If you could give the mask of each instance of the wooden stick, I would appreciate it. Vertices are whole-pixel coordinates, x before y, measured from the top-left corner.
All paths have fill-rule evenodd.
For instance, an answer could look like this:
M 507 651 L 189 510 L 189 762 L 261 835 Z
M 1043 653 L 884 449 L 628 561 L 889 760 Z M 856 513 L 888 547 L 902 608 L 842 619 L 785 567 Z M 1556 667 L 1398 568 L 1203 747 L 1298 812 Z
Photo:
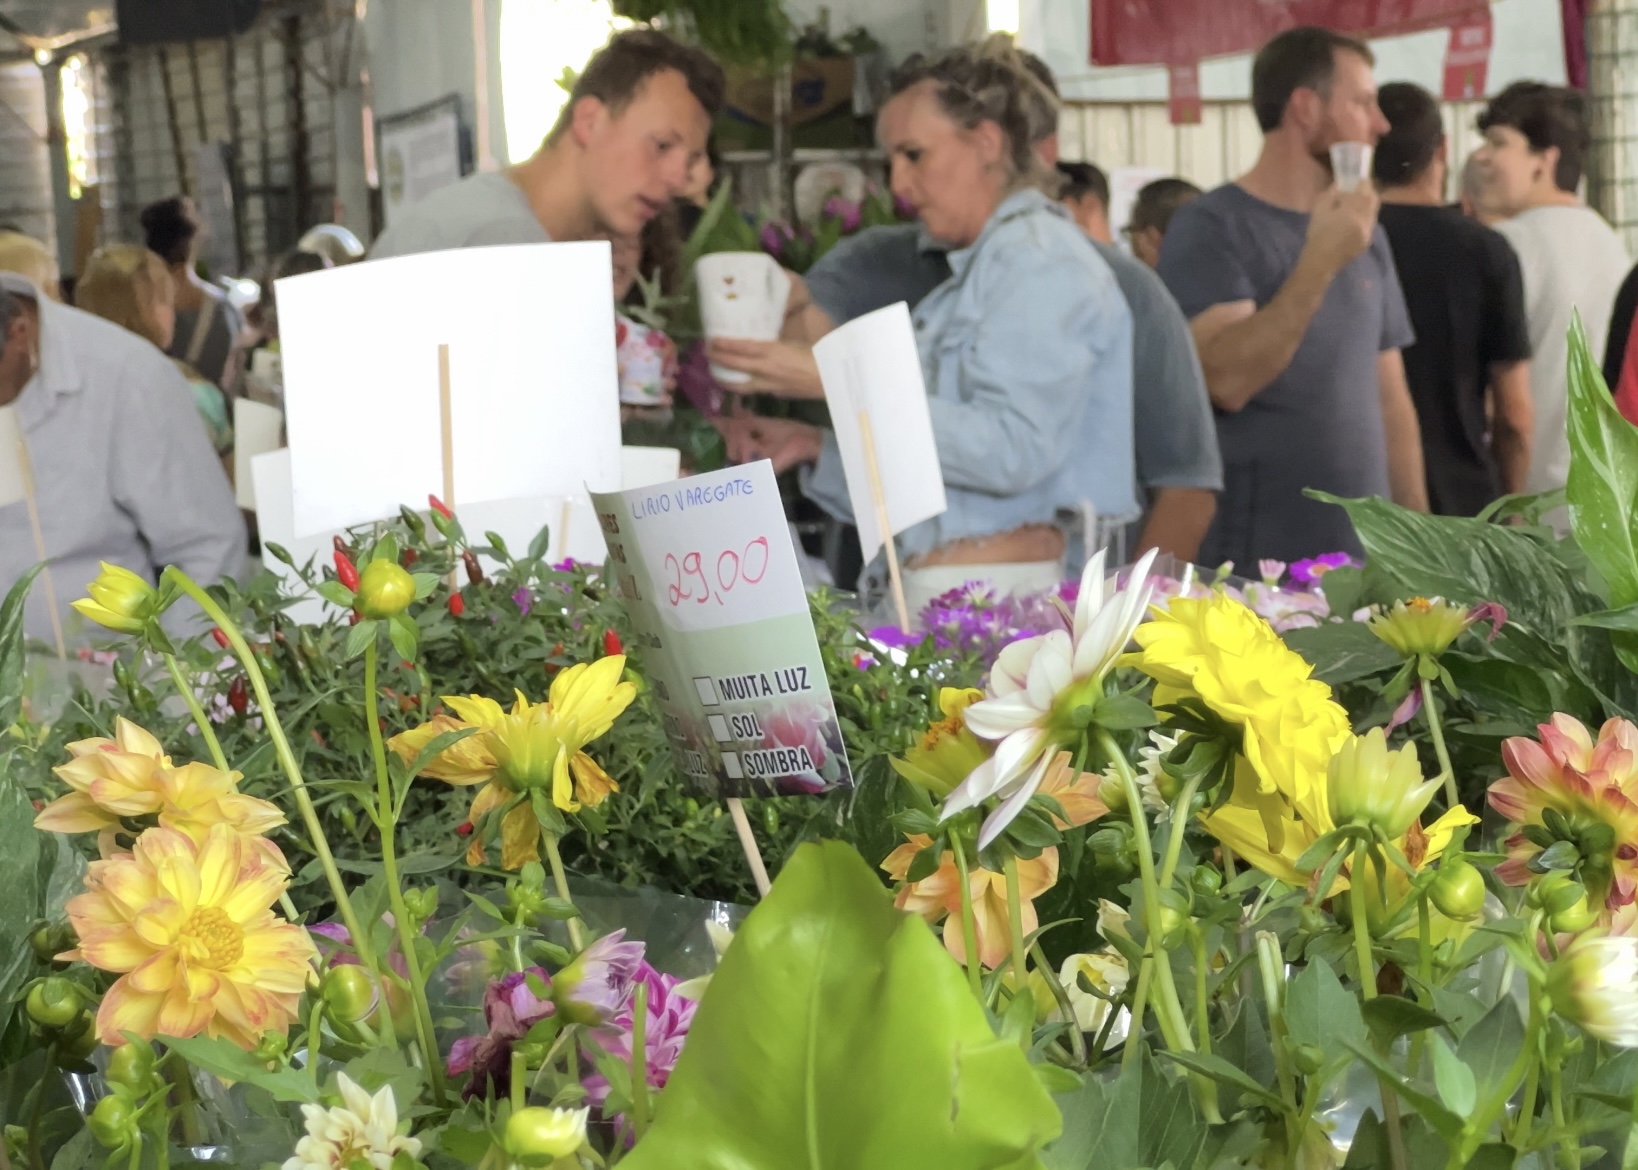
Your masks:
M 456 507 L 455 494 L 452 406 L 449 344 L 441 342 L 438 355 L 439 365 L 440 417 L 443 493 L 442 502 L 452 510 Z M 452 565 L 448 583 L 452 594 L 458 590 L 457 565 Z
M 760 897 L 766 897 L 770 889 L 769 875 L 750 825 L 741 799 L 730 797 L 726 801 Z
M 872 428 L 868 410 L 859 410 L 858 422 L 869 487 L 888 565 L 890 587 L 901 629 L 908 632 L 911 626 L 894 537 L 889 518 L 880 474 Z
M 573 505 L 572 497 L 565 496 L 562 505 L 558 537 L 559 562 L 566 560 L 570 557 L 568 542 L 568 537 Z
M 19 433 L 17 453 L 27 509 L 37 558 L 43 566 L 40 577 L 44 587 L 47 607 L 58 658 L 67 659 L 65 640 L 38 509 L 31 463 L 26 444 Z

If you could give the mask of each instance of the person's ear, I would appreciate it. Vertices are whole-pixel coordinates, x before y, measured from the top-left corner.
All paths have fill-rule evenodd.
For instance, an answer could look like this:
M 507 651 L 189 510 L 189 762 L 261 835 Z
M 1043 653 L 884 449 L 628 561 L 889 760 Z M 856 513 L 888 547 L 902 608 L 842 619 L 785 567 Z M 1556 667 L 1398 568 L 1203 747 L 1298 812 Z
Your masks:
M 1557 187 L 1557 174 L 1561 153 L 1560 149 L 1555 146 L 1549 146 L 1540 152 L 1539 156 L 1546 178 L 1552 186 Z
M 588 145 L 607 118 L 609 108 L 596 96 L 586 96 L 577 100 L 573 109 L 570 126 L 571 134 L 577 144 L 583 147 Z
M 999 124 L 987 119 L 980 122 L 972 132 L 975 141 L 978 145 L 981 158 L 988 170 L 1004 165 L 1007 151 L 1006 136 Z

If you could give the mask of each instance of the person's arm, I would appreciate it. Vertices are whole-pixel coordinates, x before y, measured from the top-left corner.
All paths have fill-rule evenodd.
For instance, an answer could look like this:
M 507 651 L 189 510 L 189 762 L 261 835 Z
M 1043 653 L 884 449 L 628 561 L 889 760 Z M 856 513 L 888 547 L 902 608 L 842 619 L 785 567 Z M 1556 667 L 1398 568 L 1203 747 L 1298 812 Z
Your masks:
M 1169 553 L 1185 562 L 1194 561 L 1215 514 L 1217 493 L 1207 488 L 1157 488 L 1133 553 L 1140 555 L 1150 549 L 1157 549 L 1163 554 Z
M 787 270 L 791 285 L 784 323 L 779 340 L 810 346 L 835 329 L 835 322 L 812 298 L 806 282 L 802 276 L 794 272 Z
M 1492 453 L 1499 470 L 1502 490 L 1506 494 L 1524 493 L 1533 442 L 1534 411 L 1529 386 L 1529 361 L 1494 362 L 1490 368 L 1491 436 Z
M 1390 488 L 1394 501 L 1402 506 L 1416 511 L 1427 512 L 1429 508 L 1419 424 L 1405 375 L 1401 353 L 1397 348 L 1381 351 L 1377 361 L 1380 398 L 1387 452 Z
M 749 374 L 750 382 L 724 385 L 725 389 L 742 394 L 765 393 L 789 399 L 823 399 L 824 393 L 812 347 L 801 340 L 757 341 L 720 338 L 708 342 L 707 351 L 710 360 L 723 367 Z
M 1216 304 L 1193 316 L 1191 324 L 1213 405 L 1227 413 L 1241 410 L 1288 367 L 1337 273 L 1370 245 L 1379 201 L 1368 185 L 1346 195 L 1332 189 L 1321 196 L 1311 215 L 1306 242 L 1293 270 L 1274 298 L 1260 310 L 1249 299 Z

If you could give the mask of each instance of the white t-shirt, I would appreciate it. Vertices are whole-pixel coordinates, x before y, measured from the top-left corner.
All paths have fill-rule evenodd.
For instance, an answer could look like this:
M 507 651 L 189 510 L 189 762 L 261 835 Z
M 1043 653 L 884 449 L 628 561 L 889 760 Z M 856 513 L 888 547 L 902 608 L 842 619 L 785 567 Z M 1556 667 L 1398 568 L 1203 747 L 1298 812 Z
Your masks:
M 373 244 L 368 255 L 371 260 L 465 247 L 550 242 L 550 238 L 530 207 L 527 195 L 501 172 L 479 172 L 451 185 L 440 188 L 401 213 Z
M 1559 489 L 1566 483 L 1569 464 L 1567 429 L 1567 372 L 1568 334 L 1574 312 L 1579 311 L 1596 366 L 1604 353 L 1613 301 L 1632 264 L 1620 236 L 1594 211 L 1582 205 L 1536 207 L 1495 225 L 1516 251 L 1522 272 L 1532 356 L 1529 375 L 1535 414 L 1532 456 L 1524 490 L 1533 493 Z

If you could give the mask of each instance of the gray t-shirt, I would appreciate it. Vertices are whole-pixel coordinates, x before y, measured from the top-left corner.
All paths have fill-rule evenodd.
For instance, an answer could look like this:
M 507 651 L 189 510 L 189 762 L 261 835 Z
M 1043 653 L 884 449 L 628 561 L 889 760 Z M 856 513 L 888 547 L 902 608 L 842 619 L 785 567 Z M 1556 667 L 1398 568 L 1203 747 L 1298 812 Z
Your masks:
M 1414 339 L 1386 235 L 1378 225 L 1369 248 L 1335 277 L 1288 367 L 1238 412 L 1216 414 L 1226 484 L 1199 558 L 1204 565 L 1232 561 L 1245 575 L 1255 575 L 1259 558 L 1293 561 L 1331 551 L 1363 552 L 1343 509 L 1307 498 L 1303 489 L 1320 489 L 1346 498 L 1390 495 L 1377 363 L 1380 352 L 1407 347 Z M 1171 220 L 1162 248 L 1159 273 L 1190 319 L 1216 305 L 1244 300 L 1265 307 L 1289 278 L 1305 243 L 1309 215 L 1266 203 L 1235 184 L 1226 184 L 1187 204 Z
M 1223 478 L 1209 400 L 1188 323 L 1162 281 L 1147 266 L 1117 248 L 1095 243 L 1095 248 L 1110 267 L 1133 316 L 1134 441 L 1137 478 L 1145 494 L 1161 488 L 1221 489 Z M 805 277 L 812 301 L 838 325 L 902 300 L 913 306 L 951 275 L 944 250 L 914 224 L 872 227 L 841 241 L 809 270 Z
M 433 192 L 397 216 L 370 248 L 370 260 L 476 246 L 539 243 L 550 242 L 550 237 L 533 212 L 524 192 L 501 172 L 480 172 Z

